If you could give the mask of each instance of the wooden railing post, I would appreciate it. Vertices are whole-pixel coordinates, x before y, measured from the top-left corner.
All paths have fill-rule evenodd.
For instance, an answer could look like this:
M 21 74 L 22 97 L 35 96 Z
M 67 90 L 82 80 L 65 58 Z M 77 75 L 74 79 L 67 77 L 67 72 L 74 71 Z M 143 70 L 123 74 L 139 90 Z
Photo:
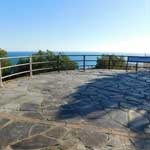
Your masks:
M 128 72 L 128 62 L 127 60 L 126 67 L 126 72 Z
M 33 77 L 32 66 L 32 57 L 31 55 L 29 59 L 30 65 L 30 77 L 32 78 Z
M 57 59 L 57 71 L 60 72 L 60 54 L 58 54 Z
M 109 54 L 108 59 L 109 59 L 108 62 L 108 69 L 111 69 L 111 65 L 110 67 L 111 63 L 110 65 L 111 60 L 111 56 Z
M 83 55 L 83 69 L 85 72 L 86 67 L 86 63 L 85 65 L 86 62 L 85 56 L 86 57 L 87 56 Z
M 0 87 L 4 86 L 3 85 L 2 76 L 2 68 L 1 59 L 0 62 Z
M 128 65 L 129 61 L 128 62 L 129 58 L 130 57 L 127 57 L 126 68 L 126 72 L 128 72 L 128 67 L 129 63 Z
M 136 73 L 138 70 L 138 63 L 136 61 Z

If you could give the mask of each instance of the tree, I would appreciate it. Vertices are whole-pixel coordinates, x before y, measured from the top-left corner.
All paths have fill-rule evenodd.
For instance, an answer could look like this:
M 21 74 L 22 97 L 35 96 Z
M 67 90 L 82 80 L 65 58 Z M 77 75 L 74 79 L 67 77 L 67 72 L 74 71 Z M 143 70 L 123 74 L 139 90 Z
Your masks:
M 99 69 L 108 69 L 106 68 L 113 69 L 124 69 L 126 63 L 125 62 L 124 58 L 119 56 L 113 55 L 107 56 L 109 55 L 102 55 L 102 56 L 97 58 L 96 68 Z
M 48 63 L 38 64 L 34 64 L 33 67 L 33 69 L 47 68 L 51 67 L 53 71 L 54 69 L 55 71 L 55 69 L 57 65 L 55 64 L 57 64 L 56 61 L 57 61 L 56 58 L 55 54 L 52 52 L 48 50 L 45 52 L 41 50 L 38 51 L 38 52 L 32 55 L 32 59 L 33 63 L 36 62 L 34 63 L 39 62 L 50 62 Z
M 79 67 L 77 63 L 71 60 L 70 59 L 67 55 L 65 55 L 62 53 L 59 54 L 60 64 L 60 69 L 63 70 L 71 70 L 78 69 L 78 67 Z
M 2 67 L 6 67 L 11 65 L 10 61 L 8 59 L 5 59 L 1 60 L 1 63 Z M 7 57 L 8 57 L 7 52 L 6 50 L 0 48 L 0 58 Z M 3 69 L 2 71 L 2 75 L 8 75 L 10 73 L 10 69 Z

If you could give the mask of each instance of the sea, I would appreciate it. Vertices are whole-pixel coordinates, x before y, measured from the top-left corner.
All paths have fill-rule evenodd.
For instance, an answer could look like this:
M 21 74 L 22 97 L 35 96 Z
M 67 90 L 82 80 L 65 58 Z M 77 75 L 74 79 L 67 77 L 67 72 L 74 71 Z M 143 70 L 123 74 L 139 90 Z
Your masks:
M 132 53 L 128 54 L 130 53 L 112 53 L 108 52 L 110 53 L 94 52 L 63 52 L 64 55 L 68 55 L 70 59 L 77 62 L 79 66 L 83 66 L 83 56 L 80 55 L 86 55 L 87 55 L 85 59 L 86 59 L 85 65 L 91 67 L 89 66 L 94 67 L 96 65 L 96 61 L 98 56 L 90 56 L 91 55 L 99 55 L 99 56 L 105 54 L 110 55 L 112 54 L 124 56 L 145 56 L 145 54 L 140 54 Z M 30 56 L 35 53 L 37 52 L 35 51 L 27 51 L 29 52 L 21 51 L 17 52 L 13 51 L 14 52 L 8 52 L 8 56 L 11 57 L 26 56 Z M 11 61 L 10 59 L 11 63 L 16 64 L 18 61 L 18 59 L 11 59 Z M 60 52 L 55 52 L 53 53 L 57 54 Z M 79 55 L 80 56 L 73 56 L 75 55 Z

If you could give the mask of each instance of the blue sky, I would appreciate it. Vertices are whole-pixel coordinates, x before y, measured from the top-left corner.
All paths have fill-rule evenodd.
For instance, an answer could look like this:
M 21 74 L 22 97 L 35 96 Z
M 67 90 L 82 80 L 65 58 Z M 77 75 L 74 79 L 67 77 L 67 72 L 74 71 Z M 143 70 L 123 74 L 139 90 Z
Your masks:
M 42 49 L 49 49 L 55 51 L 96 51 L 101 52 L 105 51 L 110 52 L 133 52 L 150 53 L 150 0 L 0 0 L 0 7 L 1 5 L 0 14 L 0 47 L 10 51 L 23 51 L 27 50 L 28 51 Z

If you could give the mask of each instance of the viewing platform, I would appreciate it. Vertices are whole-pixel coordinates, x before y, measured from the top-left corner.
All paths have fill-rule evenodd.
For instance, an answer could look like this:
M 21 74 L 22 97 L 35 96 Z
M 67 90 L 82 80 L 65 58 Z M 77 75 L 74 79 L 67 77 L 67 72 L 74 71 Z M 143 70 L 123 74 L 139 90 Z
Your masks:
M 56 0 L 0 0 L 0 36 L 0 136 L 0 150 L 150 150 L 150 0 Z
M 22 77 L 3 82 L 4 86 L 0 88 L 0 149 L 5 150 L 23 150 L 27 149 L 42 150 L 122 150 L 150 150 L 150 71 L 138 71 L 137 73 L 132 71 L 127 72 L 124 70 L 112 70 L 92 69 L 94 70 L 78 71 L 67 71 L 44 73 L 36 75 L 32 77 Z

